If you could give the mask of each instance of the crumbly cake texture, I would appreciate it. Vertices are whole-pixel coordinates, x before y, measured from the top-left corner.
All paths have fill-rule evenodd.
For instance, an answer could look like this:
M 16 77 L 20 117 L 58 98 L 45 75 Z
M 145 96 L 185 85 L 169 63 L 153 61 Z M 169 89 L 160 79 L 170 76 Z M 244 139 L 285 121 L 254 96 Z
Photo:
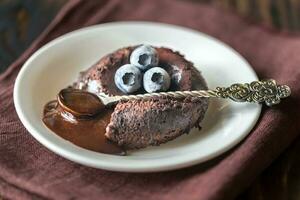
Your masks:
M 125 102 L 119 102 L 116 106 L 111 116 L 111 120 L 106 129 L 106 137 L 121 146 L 131 149 L 143 148 L 152 145 L 158 145 L 174 139 L 183 134 L 188 133 L 193 127 L 200 128 L 200 123 L 203 119 L 208 107 L 208 98 L 193 98 L 177 99 L 162 97 L 146 100 L 133 100 Z M 114 74 L 119 67 L 125 64 L 129 63 L 129 58 L 131 53 L 135 47 L 125 47 L 105 56 L 94 65 L 87 70 L 81 73 L 78 81 L 74 83 L 74 87 L 90 91 L 96 93 L 104 93 L 108 95 L 125 95 L 114 85 Z M 165 69 L 171 77 L 171 91 L 183 90 L 193 90 L 208 89 L 205 81 L 198 70 L 178 52 L 175 52 L 168 48 L 161 47 L 156 49 L 159 57 L 159 66 Z M 143 89 L 135 93 L 146 93 Z

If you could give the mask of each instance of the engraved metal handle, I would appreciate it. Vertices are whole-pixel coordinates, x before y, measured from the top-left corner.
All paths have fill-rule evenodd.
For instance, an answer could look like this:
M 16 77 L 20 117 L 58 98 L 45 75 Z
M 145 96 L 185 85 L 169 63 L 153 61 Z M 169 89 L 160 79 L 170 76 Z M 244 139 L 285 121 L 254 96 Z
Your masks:
M 277 85 L 275 80 L 271 79 L 270 80 L 254 81 L 250 83 L 243 83 L 245 84 L 237 83 L 232 85 L 228 87 L 218 87 L 214 90 L 206 90 L 184 91 L 164 92 L 133 95 L 114 96 L 110 97 L 101 95 L 98 96 L 107 104 L 116 103 L 119 101 L 124 100 L 122 101 L 131 100 L 146 99 L 156 97 L 162 97 L 162 96 L 175 98 L 196 97 L 215 97 L 229 99 L 238 102 L 264 103 L 269 106 L 271 106 L 280 103 L 281 99 L 290 96 L 291 90 L 289 86 L 285 85 Z

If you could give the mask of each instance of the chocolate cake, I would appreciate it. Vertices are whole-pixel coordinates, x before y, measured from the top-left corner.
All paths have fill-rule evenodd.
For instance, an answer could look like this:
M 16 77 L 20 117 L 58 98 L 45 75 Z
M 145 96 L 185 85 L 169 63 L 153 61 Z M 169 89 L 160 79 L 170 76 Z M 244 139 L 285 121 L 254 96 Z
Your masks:
M 133 100 L 125 102 L 119 102 L 115 107 L 105 133 L 106 137 L 110 140 L 128 149 L 144 148 L 150 145 L 158 145 L 169 141 L 185 133 L 188 133 L 194 127 L 200 128 L 200 123 L 203 119 L 208 106 L 208 98 L 193 98 L 189 97 L 184 99 L 175 99 L 169 98 L 157 97 L 149 100 Z M 114 95 L 125 95 L 114 83 L 114 75 L 118 68 L 123 65 L 129 63 L 129 59 L 130 55 L 137 46 L 120 49 L 104 57 L 87 70 L 81 73 L 79 78 L 73 86 L 74 88 L 86 90 L 95 93 L 104 93 L 109 96 Z M 195 69 L 192 63 L 186 60 L 182 55 L 167 48 L 162 47 L 156 48 L 159 58 L 159 66 L 167 71 L 171 78 L 171 85 L 168 91 L 187 90 L 194 90 L 207 89 L 205 81 L 198 70 Z M 144 89 L 140 89 L 134 93 L 145 93 Z

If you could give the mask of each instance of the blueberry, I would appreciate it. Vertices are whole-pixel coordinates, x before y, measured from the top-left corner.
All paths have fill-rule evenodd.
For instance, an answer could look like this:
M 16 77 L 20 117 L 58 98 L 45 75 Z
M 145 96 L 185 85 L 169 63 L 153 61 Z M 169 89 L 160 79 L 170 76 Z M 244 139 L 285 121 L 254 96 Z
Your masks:
M 138 47 L 134 50 L 133 51 L 130 56 L 130 63 L 136 66 L 141 70 L 144 71 L 150 68 L 150 67 L 157 66 L 158 62 L 158 56 L 156 50 L 152 47 L 148 45 L 143 45 Z
M 143 84 L 144 88 L 148 93 L 157 92 L 166 91 L 169 89 L 171 81 L 169 74 L 162 68 L 158 67 L 154 67 L 146 71 L 143 78 Z
M 116 71 L 114 79 L 116 86 L 123 92 L 129 94 L 127 93 L 132 93 L 140 89 L 142 82 L 142 75 L 139 69 L 135 66 L 131 64 L 126 64 L 122 66 Z

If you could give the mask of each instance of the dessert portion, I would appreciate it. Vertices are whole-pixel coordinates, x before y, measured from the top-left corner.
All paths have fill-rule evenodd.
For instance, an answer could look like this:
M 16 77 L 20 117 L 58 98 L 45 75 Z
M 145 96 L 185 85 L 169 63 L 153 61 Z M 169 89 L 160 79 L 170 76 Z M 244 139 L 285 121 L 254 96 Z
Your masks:
M 143 46 L 138 46 L 122 48 L 104 57 L 89 69 L 81 73 L 79 79 L 74 85 L 75 88 L 85 90 L 94 93 L 104 93 L 109 96 L 116 95 L 137 94 L 149 92 L 207 89 L 206 83 L 198 70 L 195 69 L 192 63 L 188 61 L 180 54 L 164 47 L 156 48 L 141 45 Z M 107 126 L 105 136 L 110 140 L 127 149 L 132 149 L 143 148 L 152 145 L 158 145 L 169 141 L 185 133 L 189 133 L 190 129 L 194 127 L 200 128 L 200 123 L 203 119 L 208 106 L 208 98 L 186 98 L 181 100 L 163 97 L 146 100 L 133 100 L 125 102 L 121 102 L 117 104 L 111 116 L 110 122 Z M 132 88 L 118 86 L 118 81 L 115 75 L 119 76 L 119 70 L 123 71 L 124 66 L 126 71 L 136 75 L 136 85 L 132 79 Z M 143 84 L 138 81 L 143 73 Z M 122 78 L 127 82 L 129 78 L 124 75 Z M 164 81 L 160 81 L 161 77 L 166 77 Z M 162 82 L 162 84 L 155 84 L 158 82 Z
M 193 127 L 200 128 L 200 124 L 208 107 L 208 98 L 188 97 L 180 99 L 169 97 L 155 97 L 148 99 L 120 101 L 115 105 L 108 107 L 101 103 L 97 95 L 113 96 L 118 95 L 129 95 L 158 92 L 196 90 L 207 90 L 206 82 L 197 69 L 178 52 L 175 52 L 168 48 L 145 45 L 139 45 L 122 48 L 101 58 L 98 62 L 85 71 L 81 72 L 79 78 L 70 88 L 61 90 L 56 101 L 51 101 L 45 106 L 43 123 L 57 134 L 79 146 L 95 151 L 111 154 L 124 155 L 126 150 L 144 148 L 151 145 L 160 145 L 190 131 Z

